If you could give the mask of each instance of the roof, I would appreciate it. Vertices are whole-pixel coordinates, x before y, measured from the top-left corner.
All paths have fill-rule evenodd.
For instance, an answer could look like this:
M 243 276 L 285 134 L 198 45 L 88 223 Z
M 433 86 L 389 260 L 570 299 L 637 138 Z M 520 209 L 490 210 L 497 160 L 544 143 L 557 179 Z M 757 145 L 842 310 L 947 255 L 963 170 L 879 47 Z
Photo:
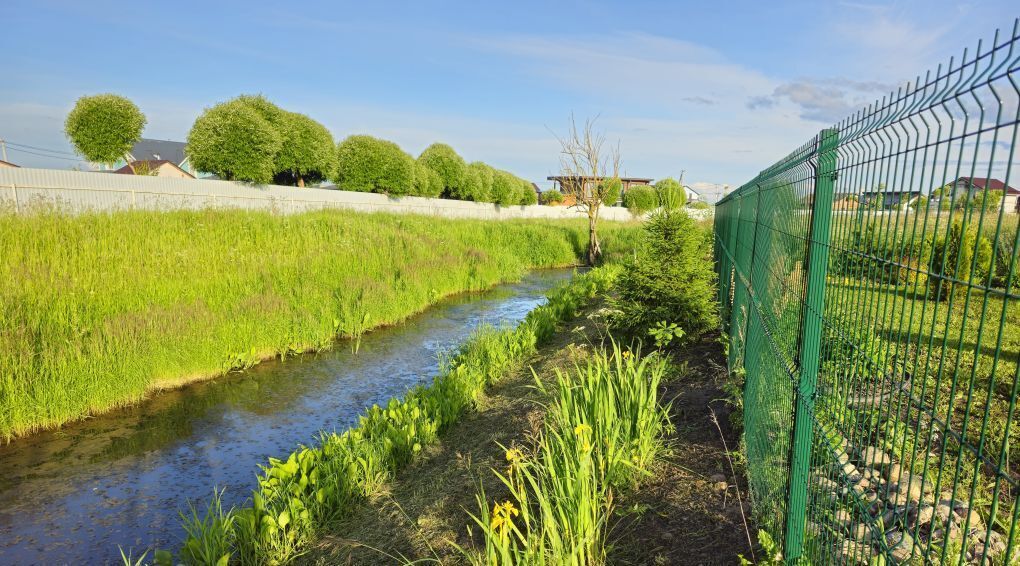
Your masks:
M 0 160 L 0 165 L 10 167 L 18 168 L 21 167 L 17 165 L 8 161 Z
M 141 161 L 162 160 L 170 161 L 178 165 L 184 161 L 186 157 L 185 151 L 186 143 L 182 142 L 141 138 L 131 149 L 130 154 L 133 159 Z
M 183 170 L 171 161 L 163 159 L 165 160 L 144 160 L 134 161 L 112 172 L 116 174 L 125 174 L 132 175 L 136 174 L 135 168 L 141 165 L 146 165 L 150 171 L 157 171 L 162 165 L 169 165 L 174 168 L 189 176 L 192 176 L 190 174 Z
M 986 178 L 982 178 L 960 177 L 953 184 L 966 183 L 978 189 L 986 189 L 986 185 L 988 190 L 1001 191 L 1005 190 L 1006 194 L 1016 195 L 1020 195 L 1020 190 L 1007 185 L 1002 181 L 998 179 Z
M 895 194 L 920 194 L 923 192 L 919 190 L 908 190 L 886 189 L 877 189 L 871 190 L 862 191 L 861 195 Z
M 624 177 L 620 177 L 621 182 L 639 182 L 650 183 L 655 179 L 649 178 L 642 178 Z M 566 175 L 564 176 L 551 176 L 547 177 L 547 180 L 557 181 L 561 181 L 567 179 L 574 179 L 579 178 L 582 176 L 574 175 Z

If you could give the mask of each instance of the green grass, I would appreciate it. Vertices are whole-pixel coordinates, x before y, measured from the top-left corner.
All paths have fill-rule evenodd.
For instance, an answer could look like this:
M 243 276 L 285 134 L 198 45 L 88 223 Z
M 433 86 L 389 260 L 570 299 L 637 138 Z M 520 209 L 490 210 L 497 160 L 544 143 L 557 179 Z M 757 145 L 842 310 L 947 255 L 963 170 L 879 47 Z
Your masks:
M 0 433 L 3 440 L 138 401 L 149 392 L 243 368 L 271 356 L 330 347 L 337 337 L 357 337 L 372 327 L 396 323 L 453 293 L 483 289 L 503 281 L 516 279 L 532 268 L 573 265 L 582 255 L 587 236 L 583 222 L 515 221 L 497 222 L 330 211 L 285 216 L 236 210 L 210 210 L 194 212 L 130 212 L 68 216 L 43 212 L 22 216 L 0 213 Z M 608 254 L 626 253 L 636 229 L 604 222 L 601 231 Z

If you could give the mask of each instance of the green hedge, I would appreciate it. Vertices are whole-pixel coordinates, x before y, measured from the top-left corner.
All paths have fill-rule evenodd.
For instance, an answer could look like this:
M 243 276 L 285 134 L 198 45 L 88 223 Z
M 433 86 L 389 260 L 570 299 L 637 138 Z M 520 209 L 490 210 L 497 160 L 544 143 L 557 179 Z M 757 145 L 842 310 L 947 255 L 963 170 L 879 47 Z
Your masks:
M 639 216 L 647 213 L 653 210 L 659 206 L 658 192 L 650 186 L 637 186 L 632 188 L 624 195 L 623 202 L 624 206 L 635 216 Z

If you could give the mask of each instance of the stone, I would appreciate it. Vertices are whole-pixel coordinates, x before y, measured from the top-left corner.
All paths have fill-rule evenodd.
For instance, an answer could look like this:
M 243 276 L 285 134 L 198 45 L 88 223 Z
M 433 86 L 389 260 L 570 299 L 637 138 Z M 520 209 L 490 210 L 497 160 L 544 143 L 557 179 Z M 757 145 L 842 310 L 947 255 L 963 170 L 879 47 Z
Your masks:
M 727 479 L 725 475 L 720 473 L 715 473 L 717 474 L 713 474 L 710 478 L 710 481 L 714 483 L 727 481 Z
M 886 533 L 886 543 L 890 551 L 891 557 L 900 563 L 905 562 L 910 559 L 913 554 L 914 546 L 914 542 L 912 536 L 908 533 L 897 530 L 893 530 Z
M 930 523 L 935 514 L 935 510 L 934 506 L 926 504 L 919 508 L 916 514 L 914 523 L 917 525 L 924 525 Z
M 849 540 L 845 540 L 840 543 L 836 542 L 836 551 L 840 556 L 839 564 L 864 566 L 867 565 L 872 554 L 872 550 L 870 546 L 856 541 Z
M 898 482 L 902 472 L 901 466 L 897 463 L 892 463 L 887 469 L 887 477 L 888 481 L 893 483 Z
M 892 458 L 885 452 L 876 447 L 868 446 L 861 451 L 861 461 L 867 466 L 875 468 L 880 468 L 888 465 L 892 463 Z
M 842 527 L 845 527 L 851 524 L 852 518 L 850 513 L 844 509 L 840 509 L 834 513 L 833 517 L 836 524 Z

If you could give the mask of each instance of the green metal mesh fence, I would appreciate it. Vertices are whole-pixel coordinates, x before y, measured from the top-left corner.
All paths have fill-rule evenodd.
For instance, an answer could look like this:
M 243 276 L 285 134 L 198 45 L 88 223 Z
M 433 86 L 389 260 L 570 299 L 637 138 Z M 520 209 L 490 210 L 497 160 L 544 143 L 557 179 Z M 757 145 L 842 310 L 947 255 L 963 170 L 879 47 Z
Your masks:
M 722 200 L 716 207 L 716 250 L 724 328 L 730 339 L 729 368 L 744 375 L 744 422 L 751 495 L 758 523 L 781 543 L 786 560 L 825 564 L 1020 564 L 1020 535 L 1018 531 L 1020 463 L 1011 453 L 1020 437 L 1016 407 L 1020 392 L 1020 287 L 1017 283 L 1020 198 L 1016 185 L 1020 115 L 1020 25 L 930 73 L 832 127 Z

